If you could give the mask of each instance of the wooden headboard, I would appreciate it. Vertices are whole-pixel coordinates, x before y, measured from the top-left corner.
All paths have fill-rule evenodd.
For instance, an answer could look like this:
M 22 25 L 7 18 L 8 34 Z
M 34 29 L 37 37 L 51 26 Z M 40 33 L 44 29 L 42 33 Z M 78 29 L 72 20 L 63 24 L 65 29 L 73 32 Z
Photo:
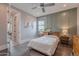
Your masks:
M 75 35 L 72 37 L 73 41 L 73 52 L 75 56 L 79 56 L 79 36 Z
M 60 36 L 60 32 L 44 32 L 43 35 L 55 35 L 59 37 Z
M 52 32 L 52 35 L 56 35 L 56 36 L 60 37 L 60 32 Z

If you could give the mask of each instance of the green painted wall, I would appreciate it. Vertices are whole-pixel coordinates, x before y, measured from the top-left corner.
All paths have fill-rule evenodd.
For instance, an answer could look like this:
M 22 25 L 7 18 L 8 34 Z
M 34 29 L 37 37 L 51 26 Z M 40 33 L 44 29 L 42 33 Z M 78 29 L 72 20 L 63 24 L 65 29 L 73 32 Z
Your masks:
M 45 22 L 45 28 L 50 28 L 51 26 L 51 31 L 56 32 L 57 31 L 61 31 L 62 27 L 68 27 L 68 30 L 70 35 L 78 33 L 77 32 L 77 8 L 72 8 L 74 9 L 71 9 L 59 12 L 52 14 L 40 17 L 37 18 L 37 21 L 44 20 Z

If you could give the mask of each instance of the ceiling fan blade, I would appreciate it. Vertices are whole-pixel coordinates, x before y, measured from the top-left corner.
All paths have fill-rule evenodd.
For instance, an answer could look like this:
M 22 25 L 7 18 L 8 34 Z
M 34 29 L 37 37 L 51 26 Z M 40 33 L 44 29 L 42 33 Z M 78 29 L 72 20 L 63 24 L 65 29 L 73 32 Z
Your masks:
M 46 3 L 48 4 L 44 4 L 44 7 L 54 6 L 56 4 L 54 3 Z
M 34 7 L 31 9 L 36 9 L 38 7 Z
M 45 12 L 45 8 L 42 8 L 42 11 Z

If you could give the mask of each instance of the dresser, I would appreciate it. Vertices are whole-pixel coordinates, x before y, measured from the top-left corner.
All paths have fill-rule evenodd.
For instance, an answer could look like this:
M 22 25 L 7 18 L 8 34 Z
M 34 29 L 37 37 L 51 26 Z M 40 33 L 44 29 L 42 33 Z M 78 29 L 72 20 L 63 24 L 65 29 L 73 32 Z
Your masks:
M 75 56 L 79 56 L 79 36 L 76 36 L 76 35 L 72 37 L 73 41 L 73 52 Z

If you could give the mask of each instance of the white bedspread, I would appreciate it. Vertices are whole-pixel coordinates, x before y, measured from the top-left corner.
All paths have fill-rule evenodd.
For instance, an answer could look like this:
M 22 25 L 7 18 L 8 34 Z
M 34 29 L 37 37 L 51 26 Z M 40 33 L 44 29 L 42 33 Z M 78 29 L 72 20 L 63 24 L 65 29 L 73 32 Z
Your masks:
M 50 35 L 46 35 L 44 36 L 39 38 L 33 39 L 29 42 L 28 46 L 34 49 L 43 53 L 47 55 L 53 55 L 57 47 L 58 41 L 59 43 L 59 38 L 55 36 Z

